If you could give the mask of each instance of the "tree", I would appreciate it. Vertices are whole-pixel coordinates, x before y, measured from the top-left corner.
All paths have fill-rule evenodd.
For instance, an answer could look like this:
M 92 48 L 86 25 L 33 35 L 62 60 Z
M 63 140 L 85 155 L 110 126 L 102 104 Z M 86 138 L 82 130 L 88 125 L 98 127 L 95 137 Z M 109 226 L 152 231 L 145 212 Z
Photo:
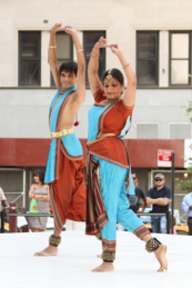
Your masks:
M 186 174 L 188 176 L 183 180 L 179 178 L 176 178 L 176 188 L 180 190 L 188 193 L 192 191 L 192 158 L 189 158 L 189 166 L 186 170 Z M 188 105 L 183 107 L 184 109 L 185 107 L 188 117 L 189 115 L 190 122 L 192 122 L 192 101 L 188 101 Z M 190 77 L 192 78 L 192 76 L 190 73 L 189 76 Z
M 190 122 L 192 122 L 192 101 L 188 101 L 188 106 L 185 106 L 187 114 L 190 118 Z

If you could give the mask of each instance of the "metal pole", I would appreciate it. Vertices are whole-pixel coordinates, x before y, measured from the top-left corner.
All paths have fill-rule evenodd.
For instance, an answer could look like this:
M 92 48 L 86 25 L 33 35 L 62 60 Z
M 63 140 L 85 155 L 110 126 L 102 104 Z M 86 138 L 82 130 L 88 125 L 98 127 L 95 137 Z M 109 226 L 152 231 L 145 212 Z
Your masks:
M 1 216 L 1 233 L 4 233 L 4 211 L 3 210 L 0 212 Z
M 171 210 L 171 234 L 173 234 L 174 218 L 174 191 L 175 187 L 174 189 L 175 179 L 174 180 L 175 176 L 175 154 L 176 153 L 172 152 L 171 157 L 172 162 L 171 171 L 171 187 L 172 195 Z
M 167 226 L 167 234 L 170 234 L 170 211 L 169 210 L 167 211 L 166 212 Z
M 25 207 L 26 203 L 25 204 L 26 200 L 26 169 L 23 169 L 23 207 Z

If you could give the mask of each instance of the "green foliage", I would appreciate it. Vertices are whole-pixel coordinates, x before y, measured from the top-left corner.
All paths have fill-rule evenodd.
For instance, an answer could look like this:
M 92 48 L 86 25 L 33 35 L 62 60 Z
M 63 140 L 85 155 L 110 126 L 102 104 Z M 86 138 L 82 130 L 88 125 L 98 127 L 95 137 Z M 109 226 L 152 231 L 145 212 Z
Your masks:
M 190 118 L 191 123 L 192 121 L 192 101 L 188 101 L 188 106 L 185 106 L 187 114 Z M 192 78 L 192 75 L 190 74 L 189 73 L 189 77 Z
M 188 106 L 185 106 L 187 114 L 190 118 L 190 122 L 192 122 L 192 101 L 188 101 Z
M 189 161 L 190 166 L 187 168 L 185 173 L 186 173 L 189 175 L 183 180 L 179 178 L 175 178 L 176 184 L 176 189 L 183 192 L 187 192 L 188 193 L 192 191 L 192 158 L 189 158 L 190 163 Z
M 176 184 L 176 189 L 177 189 L 184 192 L 188 192 L 188 193 L 192 191 L 192 158 L 189 158 L 189 166 L 186 171 L 187 174 L 188 172 L 188 177 L 187 177 L 183 180 L 179 178 L 175 178 Z M 192 122 L 192 101 L 188 101 L 188 105 L 187 106 L 183 106 L 184 109 L 185 107 L 188 117 L 189 115 L 190 122 Z M 192 75 L 190 74 L 189 73 L 189 77 L 192 78 Z

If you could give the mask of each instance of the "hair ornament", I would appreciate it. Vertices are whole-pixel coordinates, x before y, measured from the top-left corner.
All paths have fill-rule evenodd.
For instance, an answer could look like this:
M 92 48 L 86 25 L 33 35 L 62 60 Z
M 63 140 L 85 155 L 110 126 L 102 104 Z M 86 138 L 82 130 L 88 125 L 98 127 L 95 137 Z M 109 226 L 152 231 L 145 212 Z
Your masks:
M 112 78 L 111 71 L 113 70 L 109 69 L 108 74 L 106 77 L 106 79 L 110 80 Z

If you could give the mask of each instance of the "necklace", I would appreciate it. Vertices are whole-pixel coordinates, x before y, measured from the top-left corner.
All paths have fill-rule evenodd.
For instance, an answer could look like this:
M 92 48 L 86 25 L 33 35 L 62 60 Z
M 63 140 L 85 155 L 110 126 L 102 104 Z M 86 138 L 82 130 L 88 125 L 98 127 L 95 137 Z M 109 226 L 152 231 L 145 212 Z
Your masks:
M 110 104 L 111 104 L 115 103 L 119 101 L 119 99 L 115 98 L 117 99 L 107 99 L 106 98 L 105 103 Z

